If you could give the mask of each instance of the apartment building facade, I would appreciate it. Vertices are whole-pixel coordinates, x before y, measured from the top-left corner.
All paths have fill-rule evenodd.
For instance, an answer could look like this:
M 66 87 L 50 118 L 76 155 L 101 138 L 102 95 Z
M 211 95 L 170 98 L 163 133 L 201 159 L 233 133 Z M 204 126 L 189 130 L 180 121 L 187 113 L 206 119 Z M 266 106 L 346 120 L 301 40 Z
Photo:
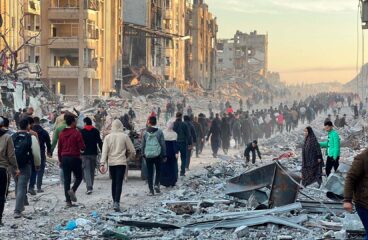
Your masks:
M 122 8 L 120 0 L 111 0 L 107 1 L 97 0 L 42 0 L 41 5 L 41 41 L 42 45 L 41 50 L 41 57 L 42 80 L 47 83 L 54 93 L 74 97 L 78 96 L 78 100 L 83 100 L 85 96 L 93 96 L 108 95 L 114 92 L 115 81 L 118 77 L 118 71 L 121 67 L 122 37 Z
M 192 60 L 191 62 L 192 74 L 189 78 L 193 81 L 197 82 L 204 90 L 211 90 L 215 88 L 217 80 L 216 75 L 216 48 L 218 27 L 216 18 L 209 11 L 208 5 L 202 0 L 193 0 L 191 22 L 192 20 L 191 34 L 192 38 L 191 55 Z

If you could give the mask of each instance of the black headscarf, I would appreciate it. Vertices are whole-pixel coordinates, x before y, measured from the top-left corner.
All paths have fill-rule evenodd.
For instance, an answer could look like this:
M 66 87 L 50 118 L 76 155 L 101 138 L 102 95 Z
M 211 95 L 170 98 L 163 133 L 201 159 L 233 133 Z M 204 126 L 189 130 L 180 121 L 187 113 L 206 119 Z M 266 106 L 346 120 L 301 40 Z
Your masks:
M 312 167 L 318 164 L 318 159 L 322 159 L 322 152 L 318 141 L 311 127 L 306 127 L 306 128 L 308 132 L 308 136 L 305 139 L 303 149 L 303 165 L 306 167 Z

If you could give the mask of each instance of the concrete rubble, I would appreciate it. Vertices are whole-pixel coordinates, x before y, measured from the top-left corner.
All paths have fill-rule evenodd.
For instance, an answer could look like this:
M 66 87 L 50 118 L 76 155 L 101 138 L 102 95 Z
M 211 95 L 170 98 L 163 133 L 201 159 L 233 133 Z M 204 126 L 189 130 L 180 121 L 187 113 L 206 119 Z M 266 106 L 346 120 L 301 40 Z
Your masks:
M 287 169 L 288 173 L 293 176 L 295 182 L 300 180 L 301 158 L 298 154 L 303 140 L 302 127 L 290 133 L 277 134 L 266 140 L 259 140 L 263 156 L 262 160 L 253 165 L 246 165 L 242 155 L 242 150 L 233 150 L 231 155 L 221 155 L 212 163 L 192 172 L 175 187 L 163 192 L 148 203 L 143 202 L 126 209 L 121 213 L 112 213 L 108 201 L 104 200 L 87 210 L 83 204 L 72 210 L 67 210 L 59 216 L 51 217 L 60 201 L 52 192 L 30 198 L 34 210 L 29 217 L 37 222 L 30 225 L 13 223 L 8 229 L 0 229 L 1 238 L 13 238 L 22 235 L 24 239 L 184 239 L 334 239 L 344 239 L 362 234 L 362 227 L 356 214 L 348 214 L 343 211 L 341 200 L 335 197 L 341 197 L 344 178 L 354 155 L 367 145 L 360 123 L 349 118 L 352 127 L 338 130 L 344 143 L 341 154 L 342 164 L 338 172 L 323 180 L 325 184 L 320 189 L 310 188 L 301 189 L 289 179 L 283 170 Z M 122 93 L 130 96 L 124 99 L 111 98 L 95 102 L 92 106 L 108 106 L 110 119 L 121 116 L 131 107 L 141 116 L 148 116 L 153 107 L 166 105 L 167 98 L 149 97 L 136 97 L 127 93 Z M 57 164 L 50 162 L 46 174 L 45 185 L 52 186 L 59 184 Z M 188 105 L 207 106 L 208 98 L 188 95 Z M 326 134 L 321 130 L 322 118 L 311 124 L 318 138 L 323 138 Z M 291 157 L 276 161 L 272 159 L 286 152 L 292 152 Z M 142 117 L 135 122 L 136 129 L 142 129 L 145 123 Z M 175 99 L 183 97 L 179 92 L 173 91 L 167 94 Z M 109 124 L 107 120 L 103 131 L 109 131 Z M 198 110 L 207 113 L 206 106 Z M 288 187 L 283 189 L 278 184 L 285 186 L 285 180 Z M 69 102 L 65 105 L 74 106 L 74 102 Z M 354 146 L 349 145 L 352 138 Z M 333 193 L 334 198 L 328 193 Z M 215 104 L 216 98 L 212 98 Z

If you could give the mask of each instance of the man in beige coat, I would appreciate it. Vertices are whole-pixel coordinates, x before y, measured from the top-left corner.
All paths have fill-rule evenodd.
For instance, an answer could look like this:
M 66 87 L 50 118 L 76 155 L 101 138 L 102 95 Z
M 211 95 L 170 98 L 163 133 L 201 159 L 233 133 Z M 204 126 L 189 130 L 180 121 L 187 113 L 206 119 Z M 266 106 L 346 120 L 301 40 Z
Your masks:
M 117 119 L 112 122 L 112 130 L 110 134 L 106 136 L 103 145 L 101 160 L 101 167 L 104 172 L 105 166 L 109 166 L 110 175 L 112 180 L 112 190 L 113 206 L 115 211 L 120 212 L 120 200 L 122 189 L 122 187 L 128 159 L 134 157 L 136 153 L 134 146 L 128 135 L 123 132 L 123 125 L 120 120 Z

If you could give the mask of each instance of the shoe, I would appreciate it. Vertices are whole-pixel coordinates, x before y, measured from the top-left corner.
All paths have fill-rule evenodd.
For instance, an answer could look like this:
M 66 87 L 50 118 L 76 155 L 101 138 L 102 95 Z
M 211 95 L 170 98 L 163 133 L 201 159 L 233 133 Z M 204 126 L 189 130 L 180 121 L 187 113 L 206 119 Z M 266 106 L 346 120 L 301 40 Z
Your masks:
M 43 189 L 39 189 L 38 188 L 37 193 L 43 193 L 45 191 Z
M 161 193 L 160 188 L 161 187 L 156 185 L 154 189 L 156 192 L 157 193 Z
M 28 198 L 26 197 L 24 202 L 24 206 L 29 206 Z
M 116 212 L 120 212 L 121 211 L 120 208 L 120 204 L 118 202 L 114 202 L 113 207 L 114 211 Z
M 76 206 L 72 204 L 72 202 L 66 202 L 66 207 L 69 208 Z
M 37 194 L 35 190 L 33 189 L 29 189 L 28 192 L 29 193 L 33 196 Z
M 154 196 L 155 194 L 154 195 L 154 190 L 153 189 L 149 191 L 151 192 L 148 193 L 148 196 Z
M 68 196 L 69 195 L 72 202 L 77 202 L 77 198 L 74 191 L 73 190 L 69 190 L 68 192 Z
M 91 190 L 87 190 L 86 194 L 89 195 L 91 195 L 93 191 Z
M 2 221 L 0 219 L 0 227 L 3 227 L 4 225 Z
M 19 212 L 14 212 L 14 218 L 17 219 L 21 218 L 22 216 L 23 215 Z
M 185 173 L 180 173 L 180 176 L 183 176 L 181 177 L 185 176 Z

